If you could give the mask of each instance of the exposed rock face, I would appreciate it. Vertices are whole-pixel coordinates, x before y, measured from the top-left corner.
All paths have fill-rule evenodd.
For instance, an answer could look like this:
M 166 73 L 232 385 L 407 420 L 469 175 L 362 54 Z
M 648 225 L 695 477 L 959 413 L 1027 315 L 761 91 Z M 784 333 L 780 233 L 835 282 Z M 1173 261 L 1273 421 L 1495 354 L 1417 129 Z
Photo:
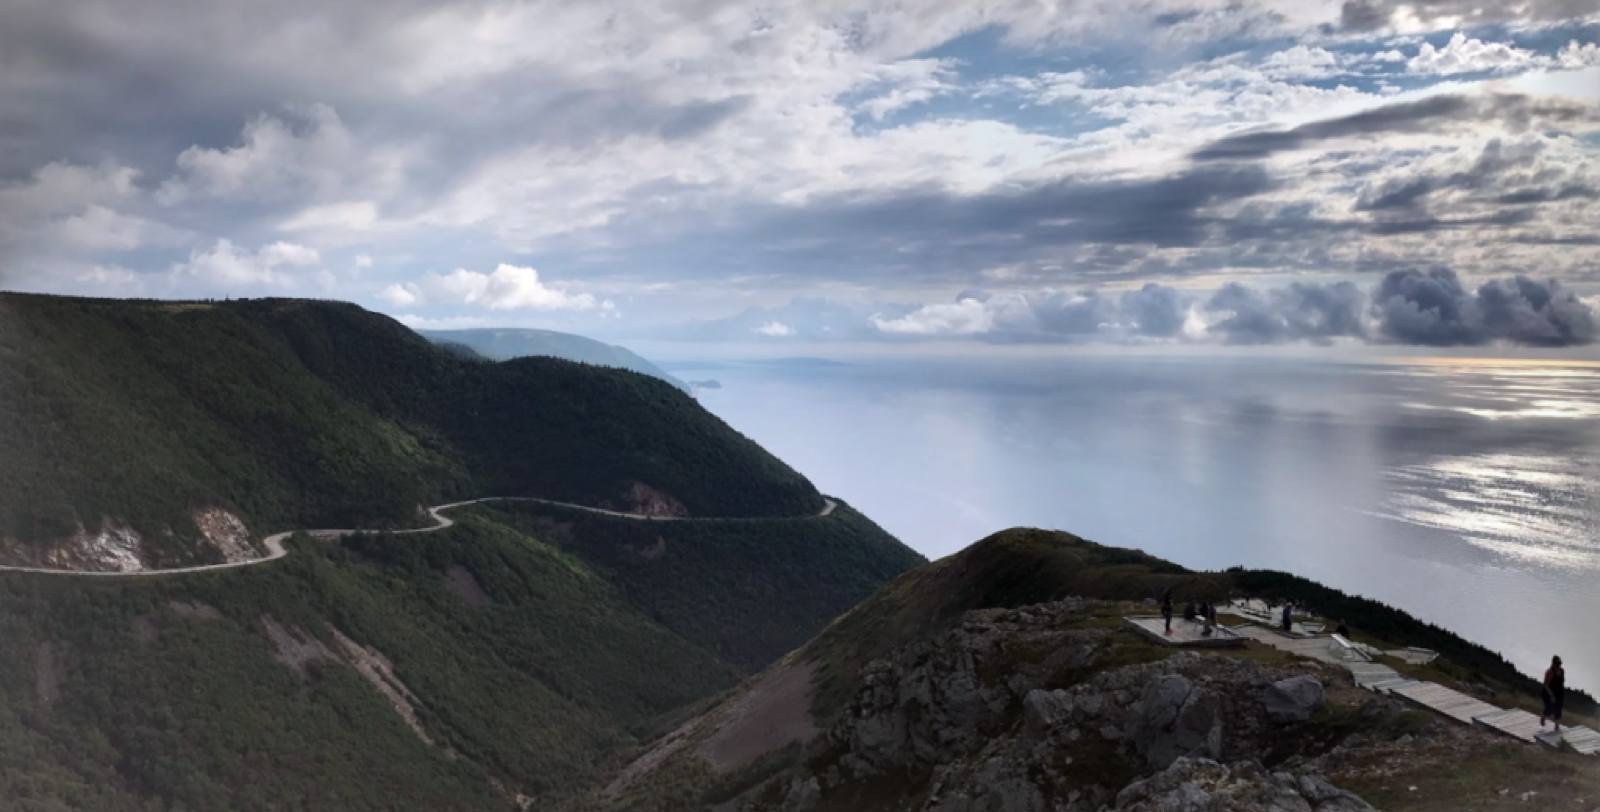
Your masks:
M 689 512 L 685 506 L 675 498 L 644 483 L 635 481 L 628 483 L 622 511 L 647 516 L 678 517 L 687 516 Z
M 1281 772 L 1268 774 L 1256 763 L 1246 762 L 1231 768 L 1207 759 L 1181 758 L 1161 772 L 1128 785 L 1116 796 L 1114 809 L 1129 812 L 1367 812 L 1374 809 L 1354 794 L 1340 790 L 1316 776 L 1295 776 Z
M 1311 714 L 1325 703 L 1325 691 L 1323 685 L 1313 677 L 1303 675 L 1274 683 L 1265 693 L 1264 704 L 1268 717 L 1278 722 L 1300 722 L 1309 719 Z
M 206 508 L 195 511 L 192 516 L 196 526 L 207 541 L 221 552 L 226 563 L 235 563 L 255 559 L 260 555 L 251 544 L 248 528 L 238 516 L 219 508 Z
M 1126 737 L 1130 745 L 1145 756 L 1146 761 L 1153 767 L 1164 768 L 1182 756 L 1202 754 L 1211 759 L 1221 758 L 1224 720 L 1224 698 L 1216 692 L 1197 686 L 1182 674 L 1167 674 L 1149 682 L 1138 703 L 1129 708 Z
M 108 517 L 103 519 L 97 532 L 92 532 L 80 525 L 75 534 L 49 548 L 41 565 L 50 568 L 84 571 L 113 572 L 137 572 L 146 568 L 143 556 L 143 539 L 136 531 L 116 519 Z
M 1125 809 L 1146 812 L 1212 812 L 1216 810 L 1339 812 L 1370 809 L 1360 799 L 1309 773 L 1273 772 L 1263 768 L 1278 740 L 1291 735 L 1325 699 L 1317 677 L 1236 657 L 1181 652 L 1157 661 L 1116 666 L 1128 656 L 1107 624 L 1081 622 L 1098 604 L 1079 599 L 1017 609 L 976 611 L 940 639 L 907 647 L 864 668 L 856 700 L 814 748 L 805 768 L 782 777 L 743 808 L 762 812 L 873 809 L 888 792 L 904 799 L 926 798 L 910 808 L 931 812 L 1101 812 Z

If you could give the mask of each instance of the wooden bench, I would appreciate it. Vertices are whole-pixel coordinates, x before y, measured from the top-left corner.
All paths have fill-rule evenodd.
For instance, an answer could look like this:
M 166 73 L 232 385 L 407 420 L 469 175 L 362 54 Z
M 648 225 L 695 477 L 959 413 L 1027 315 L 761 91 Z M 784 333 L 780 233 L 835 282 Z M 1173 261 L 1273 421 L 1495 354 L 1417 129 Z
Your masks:
M 1330 654 L 1336 659 L 1342 661 L 1358 660 L 1363 661 L 1367 660 L 1366 655 L 1354 644 L 1342 635 L 1336 633 L 1330 636 L 1328 648 Z

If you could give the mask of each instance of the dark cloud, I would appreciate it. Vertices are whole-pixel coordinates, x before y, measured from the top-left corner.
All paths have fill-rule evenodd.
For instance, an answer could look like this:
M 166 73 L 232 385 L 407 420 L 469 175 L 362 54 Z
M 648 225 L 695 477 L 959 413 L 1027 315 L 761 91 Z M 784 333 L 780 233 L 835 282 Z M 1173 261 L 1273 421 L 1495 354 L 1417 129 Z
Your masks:
M 1040 330 L 1049 334 L 1063 336 L 1091 335 L 1101 331 L 1106 325 L 1116 323 L 1121 315 L 1117 300 L 1089 289 L 1075 294 L 1058 293 L 1030 301 L 1032 312 Z
M 1421 209 L 1427 197 L 1439 191 L 1454 189 L 1475 191 L 1504 185 L 1514 171 L 1533 167 L 1543 149 L 1543 142 L 1536 142 L 1524 148 L 1507 148 L 1500 139 L 1488 143 L 1470 168 L 1462 171 L 1439 175 L 1426 175 L 1395 179 L 1364 189 L 1357 202 L 1357 210 L 1380 211 L 1399 209 Z M 1500 195 L 1498 203 L 1511 204 L 1519 197 L 1527 197 L 1521 203 L 1548 202 L 1556 190 L 1538 187 Z
M 1327 283 L 1297 282 L 1271 288 L 1232 282 L 1205 298 L 1154 282 L 1116 295 L 1095 289 L 992 293 L 974 289 L 965 290 L 952 302 L 919 306 L 902 304 L 848 304 L 821 299 L 798 298 L 778 308 L 753 308 L 728 319 L 695 323 L 675 332 L 674 338 L 708 341 L 913 341 L 957 337 L 997 344 L 1036 344 L 1162 340 L 1213 341 L 1239 345 L 1326 344 L 1341 341 L 1429 346 L 1476 346 L 1496 343 L 1544 347 L 1588 345 L 1600 338 L 1600 322 L 1591 306 L 1560 285 L 1519 276 L 1489 281 L 1470 291 L 1450 269 L 1392 271 L 1371 289 L 1346 281 Z M 1190 325 L 1196 318 L 1208 326 L 1198 333 Z
M 1172 337 L 1181 333 L 1187 318 L 1188 304 L 1184 295 L 1172 287 L 1147 282 L 1140 290 L 1123 293 L 1118 302 L 1124 315 L 1138 333 L 1153 337 Z
M 1227 285 L 1211 297 L 1204 306 L 1208 312 L 1227 315 L 1208 329 L 1229 343 L 1242 344 L 1269 344 L 1303 341 L 1327 343 L 1336 338 L 1363 338 L 1365 334 L 1362 317 L 1366 302 L 1364 293 L 1351 282 L 1328 284 L 1295 283 L 1279 288 L 1262 290 L 1235 283 Z
M 1522 132 L 1534 127 L 1546 127 L 1600 119 L 1600 115 L 1593 106 L 1560 99 L 1513 94 L 1493 94 L 1478 96 L 1444 94 L 1415 101 L 1393 104 L 1341 117 L 1308 123 L 1291 129 L 1247 132 L 1219 139 L 1191 154 L 1198 161 L 1230 159 L 1260 159 L 1281 152 L 1303 149 L 1325 141 L 1344 138 L 1409 133 L 1436 133 L 1453 124 L 1469 122 L 1498 121 L 1511 132 Z
M 1598 331 L 1593 309 L 1555 281 L 1541 282 L 1523 276 L 1487 282 L 1475 291 L 1467 291 L 1453 271 L 1446 269 L 1395 272 L 1387 275 L 1374 291 L 1372 306 L 1379 338 L 1396 343 L 1434 346 L 1481 345 L 1499 341 L 1532 346 L 1559 347 L 1594 343 Z
M 920 280 L 967 280 L 976 269 L 1008 265 L 1065 264 L 1072 278 L 1099 284 L 1157 274 L 1143 260 L 1153 248 L 1192 248 L 1210 243 L 1226 229 L 1207 210 L 1275 189 L 1277 184 L 1262 167 L 1216 165 L 1155 179 L 1104 181 L 1071 178 L 1002 192 L 966 196 L 933 189 L 890 196 L 862 193 L 819 200 L 803 208 L 776 205 L 748 206 L 721 232 L 700 237 L 680 237 L 695 228 L 689 213 L 660 212 L 654 219 L 661 240 L 638 248 L 654 265 L 680 268 L 685 275 L 711 277 L 758 267 L 771 274 L 803 276 L 834 274 L 846 268 L 851 279 L 868 283 L 911 275 Z M 1065 250 L 1097 246 L 1082 262 L 1063 260 Z
M 1346 29 L 1356 31 L 1370 31 L 1379 29 L 1386 25 L 1390 17 L 1391 11 L 1375 0 L 1346 0 L 1341 9 L 1341 25 Z

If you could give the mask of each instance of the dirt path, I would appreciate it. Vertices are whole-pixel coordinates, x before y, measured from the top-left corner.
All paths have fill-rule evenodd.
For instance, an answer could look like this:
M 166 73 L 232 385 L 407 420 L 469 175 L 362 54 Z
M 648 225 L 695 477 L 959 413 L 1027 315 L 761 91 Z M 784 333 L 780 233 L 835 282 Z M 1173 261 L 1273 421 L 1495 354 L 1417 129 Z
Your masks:
M 436 506 L 428 509 L 429 516 L 435 521 L 435 526 L 391 531 L 372 531 L 357 529 L 319 529 L 302 531 L 313 537 L 325 539 L 370 532 L 387 532 L 393 535 L 407 535 L 437 532 L 453 526 L 455 522 L 441 513 L 454 509 L 492 501 L 513 501 L 530 502 L 583 511 L 614 517 L 646 521 L 726 521 L 735 520 L 722 517 L 696 517 L 652 516 L 627 513 L 531 497 L 486 497 Z M 174 575 L 231 569 L 262 564 L 285 557 L 288 551 L 284 546 L 284 541 L 299 531 L 286 531 L 266 537 L 262 542 L 269 552 L 266 556 L 244 561 L 170 569 L 144 570 L 128 572 L 99 572 L 11 566 L 0 566 L 0 572 L 14 572 L 87 577 L 132 577 Z M 835 501 L 824 496 L 825 506 L 813 518 L 830 516 L 838 505 Z

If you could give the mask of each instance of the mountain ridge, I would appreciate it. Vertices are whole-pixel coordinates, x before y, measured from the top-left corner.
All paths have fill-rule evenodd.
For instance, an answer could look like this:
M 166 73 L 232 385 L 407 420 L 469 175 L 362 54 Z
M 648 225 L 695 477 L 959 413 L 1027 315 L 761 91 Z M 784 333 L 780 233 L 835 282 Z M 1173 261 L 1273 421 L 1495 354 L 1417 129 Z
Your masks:
M 278 299 L 201 302 L 102 300 L 0 293 L 0 436 L 10 463 L 0 473 L 0 560 L 19 565 L 98 568 L 184 566 L 259 555 L 260 527 L 401 527 L 418 520 L 420 506 L 488 494 L 537 496 L 574 504 L 628 510 L 649 500 L 693 516 L 801 515 L 822 509 L 822 497 L 807 480 L 669 385 L 634 373 L 536 357 L 484 365 L 440 349 L 393 320 L 344 303 Z
M 492 361 L 531 356 L 549 356 L 582 363 L 626 369 L 665 381 L 686 392 L 692 390 L 688 384 L 647 359 L 622 346 L 610 344 L 575 334 L 535 328 L 477 328 L 456 330 L 417 330 L 419 334 L 437 343 L 453 344 L 470 349 Z

